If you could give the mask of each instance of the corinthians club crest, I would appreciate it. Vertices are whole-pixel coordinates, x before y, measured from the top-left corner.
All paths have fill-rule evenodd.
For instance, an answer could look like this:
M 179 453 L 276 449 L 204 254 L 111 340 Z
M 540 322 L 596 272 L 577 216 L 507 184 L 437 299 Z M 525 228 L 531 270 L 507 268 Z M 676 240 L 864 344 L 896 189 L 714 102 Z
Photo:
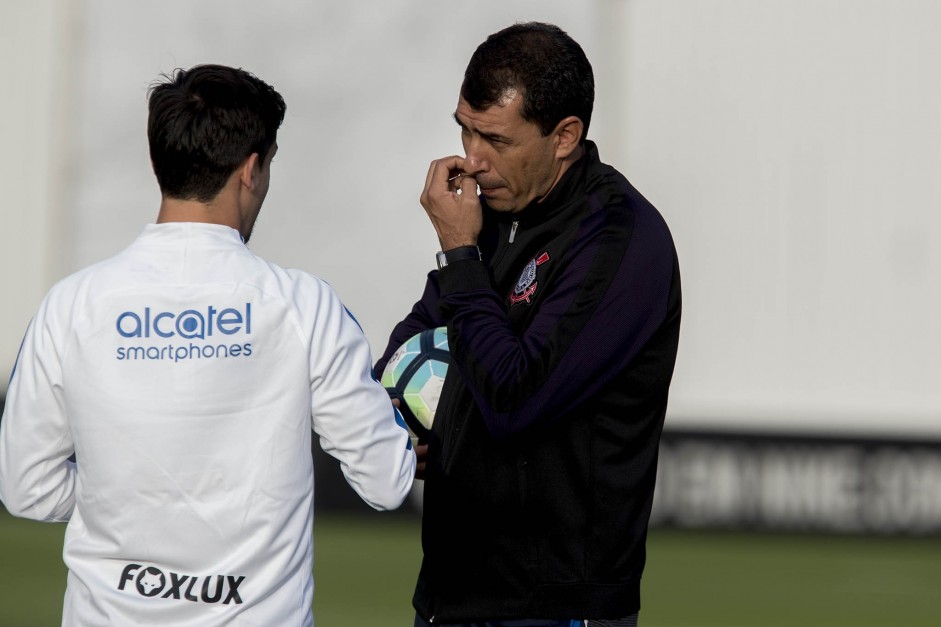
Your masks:
M 535 292 L 538 286 L 538 281 L 536 281 L 537 267 L 550 260 L 549 252 L 544 252 L 538 256 L 533 258 L 525 267 L 517 283 L 509 297 L 510 304 L 513 305 L 523 302 L 531 305 L 531 298 Z

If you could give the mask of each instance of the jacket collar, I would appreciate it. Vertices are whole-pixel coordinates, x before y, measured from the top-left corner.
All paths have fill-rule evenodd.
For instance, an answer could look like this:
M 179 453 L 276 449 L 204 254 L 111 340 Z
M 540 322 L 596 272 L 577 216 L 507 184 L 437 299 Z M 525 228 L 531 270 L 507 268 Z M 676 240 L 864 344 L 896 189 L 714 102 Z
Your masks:
M 489 213 L 499 221 L 506 222 L 517 221 L 529 224 L 545 221 L 568 208 L 574 198 L 580 198 L 584 189 L 588 171 L 595 164 L 599 163 L 599 157 L 597 147 L 593 141 L 585 140 L 585 152 L 563 175 L 556 185 L 542 201 L 534 200 L 519 212 L 508 213 L 492 211 L 486 204 L 486 200 L 481 196 L 481 202 L 485 211 Z

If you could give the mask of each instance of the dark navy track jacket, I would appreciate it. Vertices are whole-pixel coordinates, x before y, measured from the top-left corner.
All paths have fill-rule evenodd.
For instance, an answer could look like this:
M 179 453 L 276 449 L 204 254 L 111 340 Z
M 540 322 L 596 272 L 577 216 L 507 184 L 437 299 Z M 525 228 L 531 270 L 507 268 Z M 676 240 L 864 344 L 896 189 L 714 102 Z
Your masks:
M 617 618 L 639 610 L 639 585 L 645 561 L 645 541 L 654 488 L 658 447 L 678 345 L 681 301 L 677 256 L 669 230 L 658 211 L 616 170 L 600 162 L 595 144 L 587 142 L 587 154 L 573 165 L 545 199 L 511 215 L 484 209 L 484 228 L 478 241 L 484 261 L 459 261 L 429 274 L 423 297 L 394 329 L 377 373 L 400 344 L 422 329 L 447 325 L 452 357 L 429 442 L 422 525 L 423 561 L 413 602 L 420 615 L 433 622 L 521 618 Z

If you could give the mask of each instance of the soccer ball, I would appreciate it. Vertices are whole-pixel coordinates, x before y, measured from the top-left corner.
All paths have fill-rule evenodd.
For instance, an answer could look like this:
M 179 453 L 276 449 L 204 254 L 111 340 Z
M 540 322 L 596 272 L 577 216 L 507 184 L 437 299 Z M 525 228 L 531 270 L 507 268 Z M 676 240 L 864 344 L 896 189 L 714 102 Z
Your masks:
M 425 440 L 431 428 L 441 391 L 450 361 L 446 326 L 424 330 L 407 340 L 390 358 L 382 374 L 380 382 L 389 392 L 391 397 L 400 400 L 400 412 L 414 435 L 420 440 Z

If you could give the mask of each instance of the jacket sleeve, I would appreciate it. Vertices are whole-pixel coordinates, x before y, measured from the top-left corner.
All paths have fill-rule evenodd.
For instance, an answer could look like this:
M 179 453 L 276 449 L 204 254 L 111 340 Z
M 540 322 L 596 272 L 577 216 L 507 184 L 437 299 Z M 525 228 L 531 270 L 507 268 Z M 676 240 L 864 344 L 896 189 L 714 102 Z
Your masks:
M 384 369 L 391 356 L 404 342 L 425 329 L 445 326 L 446 322 L 438 308 L 440 293 L 437 278 L 437 271 L 429 272 L 422 297 L 413 307 L 409 315 L 394 327 L 385 351 L 375 365 L 375 376 L 381 377 Z
M 336 458 L 347 481 L 365 502 L 376 509 L 393 509 L 399 506 L 408 494 L 414 477 L 416 460 L 404 421 L 391 403 L 389 396 L 372 374 L 370 348 L 359 325 L 329 288 L 324 288 L 325 294 L 317 308 L 316 333 L 311 341 L 310 352 L 312 425 L 325 452 Z
M 49 297 L 47 297 L 27 331 L 16 362 L 8 390 L 3 416 L 0 420 L 0 498 L 12 515 L 43 521 L 68 521 L 75 505 L 74 495 L 77 473 L 77 465 L 68 459 L 74 454 L 74 446 L 64 406 L 61 358 L 63 349 L 48 321 Z
M 679 280 L 674 247 L 668 229 L 655 209 L 648 205 L 636 211 L 596 211 L 581 223 L 574 241 L 558 260 L 564 266 L 534 306 L 539 307 L 521 336 L 514 333 L 501 298 L 493 288 L 486 265 L 473 260 L 451 264 L 439 272 L 441 309 L 448 321 L 452 362 L 457 364 L 493 436 L 508 437 L 536 423 L 558 419 L 620 374 L 640 354 L 646 343 L 669 316 L 679 316 Z

